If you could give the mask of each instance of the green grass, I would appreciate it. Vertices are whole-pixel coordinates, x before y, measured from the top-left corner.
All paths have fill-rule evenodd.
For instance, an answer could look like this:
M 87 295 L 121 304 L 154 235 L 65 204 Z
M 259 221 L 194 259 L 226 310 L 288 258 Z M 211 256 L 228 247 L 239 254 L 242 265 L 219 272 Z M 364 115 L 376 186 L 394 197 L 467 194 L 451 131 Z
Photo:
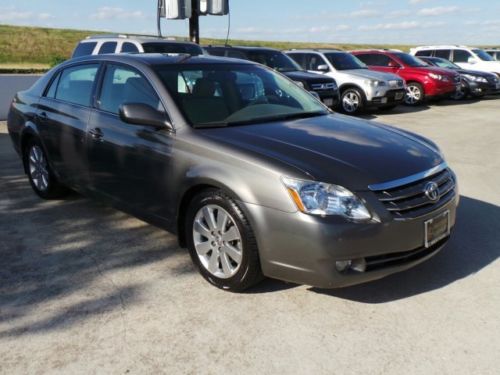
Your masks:
M 0 72 L 15 71 L 26 71 L 33 72 L 45 70 L 70 56 L 77 43 L 89 35 L 103 33 L 99 31 L 90 31 L 63 29 L 58 29 L 4 25 L 0 25 Z M 230 39 L 229 44 L 234 45 L 263 46 L 280 49 L 303 48 L 335 48 L 346 50 L 369 48 L 392 48 L 407 51 L 413 46 L 409 45 L 346 44 L 288 42 L 236 40 Z M 202 39 L 202 44 L 224 44 L 225 40 L 215 39 Z

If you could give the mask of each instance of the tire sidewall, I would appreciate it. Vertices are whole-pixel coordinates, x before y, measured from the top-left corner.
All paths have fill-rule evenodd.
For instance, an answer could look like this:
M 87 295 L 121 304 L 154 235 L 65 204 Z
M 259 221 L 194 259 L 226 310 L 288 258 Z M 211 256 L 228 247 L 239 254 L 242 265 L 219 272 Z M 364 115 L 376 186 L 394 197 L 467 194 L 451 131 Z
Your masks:
M 344 113 L 351 115 L 359 114 L 363 109 L 364 107 L 364 97 L 360 90 L 355 88 L 347 88 L 346 90 L 342 92 L 342 94 L 340 98 L 340 107 Z M 358 107 L 355 111 L 351 112 L 347 111 L 344 107 L 344 97 L 349 93 L 353 93 L 357 95 L 359 99 L 359 103 Z
M 421 84 L 414 82 L 412 82 L 407 85 L 408 87 L 413 86 L 418 88 L 420 92 L 420 98 L 417 102 L 411 103 L 406 102 L 406 100 L 404 101 L 406 105 L 412 106 L 416 106 L 421 104 L 424 100 L 424 92 L 423 87 Z
M 24 148 L 23 153 L 23 160 L 30 184 L 34 192 L 39 196 L 44 199 L 49 199 L 51 196 L 51 191 L 53 187 L 54 177 L 48 161 L 47 155 L 40 141 L 35 138 L 31 138 L 28 142 Z M 34 146 L 38 146 L 41 150 L 47 164 L 48 176 L 49 174 L 47 189 L 43 191 L 38 189 L 34 183 L 30 172 L 29 165 L 29 155 L 31 150 Z
M 251 251 L 252 244 L 250 240 L 253 236 L 248 227 L 244 223 L 246 220 L 241 210 L 233 200 L 228 200 L 215 190 L 210 190 L 195 197 L 189 206 L 187 211 L 186 218 L 185 233 L 189 252 L 192 260 L 204 278 L 213 285 L 224 290 L 237 291 L 240 289 L 240 285 L 244 284 L 245 280 L 250 269 Z M 202 265 L 195 248 L 193 234 L 193 225 L 194 219 L 197 213 L 202 207 L 207 205 L 218 205 L 229 213 L 232 217 L 242 237 L 242 260 L 239 268 L 236 274 L 226 279 L 219 278 L 213 275 Z

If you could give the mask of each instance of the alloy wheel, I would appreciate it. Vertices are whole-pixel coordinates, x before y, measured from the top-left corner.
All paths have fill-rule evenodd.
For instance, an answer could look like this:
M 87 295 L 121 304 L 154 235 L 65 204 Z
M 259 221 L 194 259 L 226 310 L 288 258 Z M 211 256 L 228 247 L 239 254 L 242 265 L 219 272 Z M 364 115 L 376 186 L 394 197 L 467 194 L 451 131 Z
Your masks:
M 43 192 L 47 190 L 49 185 L 49 175 L 47 162 L 42 150 L 38 145 L 33 145 L 30 150 L 28 155 L 29 169 L 30 176 L 35 186 L 38 190 Z
M 228 212 L 218 205 L 212 204 L 206 205 L 199 209 L 194 218 L 193 225 L 193 232 L 194 246 L 198 257 L 203 267 L 212 275 L 222 279 L 226 279 L 234 276 L 240 267 L 243 258 L 242 237 L 233 217 Z
M 414 105 L 418 103 L 421 99 L 422 95 L 420 88 L 414 85 L 410 85 L 407 87 L 407 91 L 405 97 L 405 103 L 407 104 Z
M 358 95 L 354 92 L 350 91 L 343 96 L 342 101 L 342 105 L 344 110 L 348 113 L 353 113 L 357 111 L 360 105 L 360 99 Z
M 466 94 L 465 89 L 462 85 L 461 85 L 459 89 L 455 91 L 451 97 L 452 99 L 456 100 L 460 100 L 464 98 Z

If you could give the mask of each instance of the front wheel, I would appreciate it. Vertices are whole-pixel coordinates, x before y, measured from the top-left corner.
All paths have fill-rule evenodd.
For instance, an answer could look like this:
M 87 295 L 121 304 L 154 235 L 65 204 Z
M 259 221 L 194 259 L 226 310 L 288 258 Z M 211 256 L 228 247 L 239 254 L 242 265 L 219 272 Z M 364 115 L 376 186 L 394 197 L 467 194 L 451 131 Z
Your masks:
M 42 198 L 47 199 L 56 199 L 65 196 L 69 191 L 65 186 L 60 183 L 49 165 L 47 157 L 40 142 L 36 139 L 31 139 L 24 148 L 23 153 L 23 158 L 30 183 L 35 193 Z
M 359 89 L 353 88 L 349 88 L 344 91 L 341 96 L 341 107 L 344 112 L 348 114 L 356 114 L 360 113 L 363 109 L 364 105 L 364 98 L 362 94 Z
M 261 270 L 256 240 L 251 227 L 244 214 L 234 200 L 219 190 L 212 189 L 201 193 L 192 200 L 187 213 L 186 237 L 191 257 L 203 277 L 212 284 L 221 289 L 236 292 L 242 291 L 256 284 L 263 278 Z
M 412 106 L 414 106 L 418 105 L 422 103 L 424 99 L 424 92 L 423 88 L 420 84 L 415 82 L 408 83 L 407 90 L 405 97 L 405 104 Z
M 460 86 L 450 97 L 451 99 L 456 100 L 461 100 L 465 99 L 468 95 L 468 90 L 466 86 L 464 85 L 460 85 Z

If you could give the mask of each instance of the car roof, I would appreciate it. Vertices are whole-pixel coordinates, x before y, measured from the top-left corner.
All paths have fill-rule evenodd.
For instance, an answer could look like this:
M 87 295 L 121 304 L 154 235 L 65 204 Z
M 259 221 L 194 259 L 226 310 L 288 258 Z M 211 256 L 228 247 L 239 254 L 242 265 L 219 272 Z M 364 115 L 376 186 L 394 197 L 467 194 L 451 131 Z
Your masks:
M 297 53 L 309 53 L 313 52 L 320 53 L 340 53 L 338 54 L 345 53 L 349 53 L 349 52 L 336 49 L 326 49 L 328 48 L 322 49 L 315 49 L 309 48 L 311 49 L 305 48 L 301 49 L 291 49 L 284 52 Z
M 253 65 L 257 65 L 250 61 L 223 57 L 200 55 L 196 56 L 192 56 L 188 54 L 172 54 L 150 53 L 124 53 L 122 54 L 113 54 L 89 55 L 68 60 L 68 63 L 81 62 L 94 62 L 105 61 L 130 63 L 132 64 L 137 63 L 152 66 L 158 65 L 179 64 L 230 64 Z
M 154 36 L 140 35 L 132 35 L 112 34 L 107 35 L 97 35 L 89 36 L 85 39 L 80 42 L 85 43 L 85 42 L 108 41 L 133 41 L 141 43 L 155 43 L 178 44 L 186 44 L 197 45 L 194 43 L 189 41 L 164 38 Z
M 438 49 L 476 49 L 476 47 L 471 47 L 463 45 L 437 45 L 433 46 L 419 46 L 411 49 L 414 50 L 419 50 Z
M 280 50 L 268 47 L 252 46 L 240 46 L 220 45 L 208 45 L 203 47 L 208 49 L 213 48 L 229 49 L 245 51 L 264 51 L 277 52 L 281 52 Z

